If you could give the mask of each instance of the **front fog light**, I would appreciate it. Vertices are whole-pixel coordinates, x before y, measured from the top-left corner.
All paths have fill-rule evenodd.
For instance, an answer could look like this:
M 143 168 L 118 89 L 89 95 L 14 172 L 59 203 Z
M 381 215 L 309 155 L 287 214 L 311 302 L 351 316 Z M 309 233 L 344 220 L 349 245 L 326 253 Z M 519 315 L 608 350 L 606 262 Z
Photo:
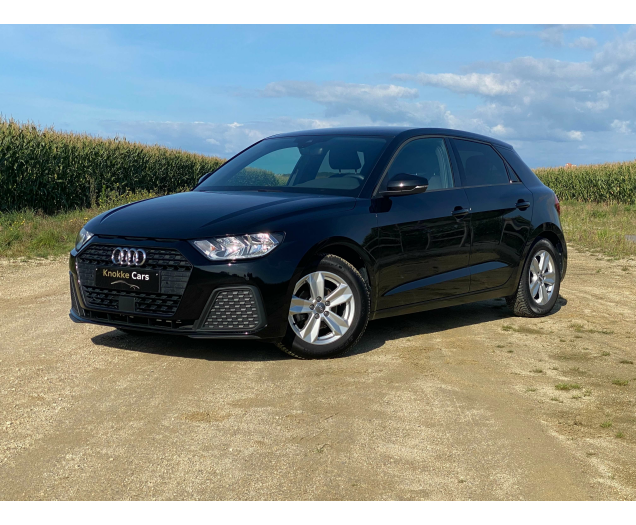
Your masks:
M 76 238 L 76 241 L 75 250 L 78 251 L 92 238 L 93 234 L 89 232 L 84 228 L 82 228 L 78 234 Z
M 237 236 L 232 236 L 193 241 L 191 243 L 209 259 L 214 261 L 244 259 L 259 257 L 264 255 L 270 252 L 277 247 L 282 240 L 283 236 L 279 234 L 262 233 Z

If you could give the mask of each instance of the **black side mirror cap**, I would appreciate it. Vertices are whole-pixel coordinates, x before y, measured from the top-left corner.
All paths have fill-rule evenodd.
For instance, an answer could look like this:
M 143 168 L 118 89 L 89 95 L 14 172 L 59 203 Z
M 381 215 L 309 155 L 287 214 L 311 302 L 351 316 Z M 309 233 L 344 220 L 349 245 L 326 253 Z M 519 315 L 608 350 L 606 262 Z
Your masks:
M 385 190 L 381 192 L 381 195 L 386 196 L 397 196 L 417 194 L 425 192 L 428 187 L 428 179 L 414 175 L 402 173 L 396 175 L 389 181 Z

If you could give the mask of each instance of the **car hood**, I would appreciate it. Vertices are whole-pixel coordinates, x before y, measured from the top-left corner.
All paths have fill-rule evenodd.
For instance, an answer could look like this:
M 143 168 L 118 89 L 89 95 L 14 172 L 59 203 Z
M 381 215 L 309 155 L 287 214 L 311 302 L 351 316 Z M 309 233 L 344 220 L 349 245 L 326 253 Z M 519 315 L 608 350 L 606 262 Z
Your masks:
M 319 209 L 332 208 L 341 210 L 352 209 L 355 204 L 355 198 L 323 195 L 295 194 L 280 192 L 207 192 L 193 191 L 145 200 L 116 208 L 96 217 L 87 224 L 86 229 L 97 235 L 129 237 L 175 239 L 198 239 L 210 236 L 284 230 L 284 219 L 293 214 L 298 220 L 301 215 L 312 213 Z

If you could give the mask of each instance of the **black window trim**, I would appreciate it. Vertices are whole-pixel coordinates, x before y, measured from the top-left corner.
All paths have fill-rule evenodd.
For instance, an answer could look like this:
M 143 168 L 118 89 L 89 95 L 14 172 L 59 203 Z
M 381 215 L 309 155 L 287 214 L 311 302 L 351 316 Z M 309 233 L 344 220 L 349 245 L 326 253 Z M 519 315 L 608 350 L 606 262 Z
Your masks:
M 449 137 L 444 137 L 444 141 L 451 168 L 454 184 L 454 189 L 463 187 L 458 165 L 457 164 L 457 160 L 455 157 L 451 142 Z
M 504 163 L 508 172 L 509 179 L 511 184 L 518 184 L 522 183 L 520 178 L 509 163 L 508 163 L 506 159 L 502 157 L 504 161 Z M 499 152 L 494 148 L 497 153 L 499 153 Z
M 445 146 L 454 183 L 454 187 L 450 188 L 443 188 L 431 190 L 428 190 L 422 194 L 425 194 L 442 191 L 456 190 L 462 187 L 460 178 L 456 171 L 456 167 L 454 161 L 454 154 L 451 154 L 450 145 L 447 135 L 432 134 L 434 135 L 420 135 L 409 138 L 403 142 L 393 154 L 382 173 L 372 193 L 371 198 L 377 197 L 381 186 L 388 172 L 398 155 L 405 146 L 416 140 L 431 138 L 441 138 L 443 141 Z

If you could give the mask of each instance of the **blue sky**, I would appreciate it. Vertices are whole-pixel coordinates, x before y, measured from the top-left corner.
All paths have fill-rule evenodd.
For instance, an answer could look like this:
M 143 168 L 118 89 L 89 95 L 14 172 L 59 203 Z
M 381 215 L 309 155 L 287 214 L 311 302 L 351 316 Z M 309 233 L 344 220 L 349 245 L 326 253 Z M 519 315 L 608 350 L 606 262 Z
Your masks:
M 131 140 L 227 157 L 263 137 L 283 131 L 347 125 L 402 125 L 448 127 L 483 133 L 512 143 L 531 167 L 636 159 L 636 27 L 616 26 L 138 26 L 0 26 L 0 114 L 64 130 L 104 136 L 124 136 Z

